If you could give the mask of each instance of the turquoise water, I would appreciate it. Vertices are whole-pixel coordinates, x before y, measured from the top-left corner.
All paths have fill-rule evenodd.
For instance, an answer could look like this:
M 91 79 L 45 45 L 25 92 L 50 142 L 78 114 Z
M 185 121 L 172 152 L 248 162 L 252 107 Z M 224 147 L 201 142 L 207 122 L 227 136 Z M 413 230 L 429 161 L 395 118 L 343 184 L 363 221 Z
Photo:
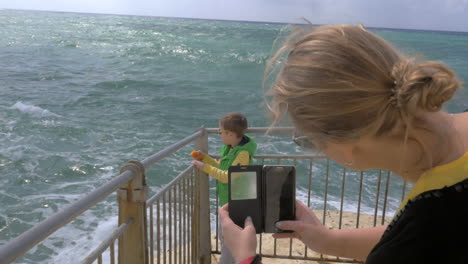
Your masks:
M 18 235 L 36 223 L 117 175 L 120 168 L 128 159 L 140 160 L 187 136 L 200 126 L 216 127 L 218 117 L 227 112 L 242 111 L 248 118 L 251 126 L 267 126 L 268 122 L 263 105 L 261 84 L 265 63 L 270 55 L 273 42 L 284 25 L 274 24 L 106 15 L 0 10 L 0 158 L 0 245 Z M 66 227 L 17 263 L 70 263 L 99 242 L 116 222 L 114 203 L 116 196 L 112 196 Z M 429 59 L 442 61 L 452 67 L 464 82 L 468 80 L 468 34 L 461 33 L 375 29 L 376 33 L 393 42 L 408 55 L 423 54 Z M 150 171 L 148 179 L 153 190 L 171 180 L 170 171 L 180 171 L 189 161 L 184 151 L 176 154 Z M 291 145 L 289 138 L 259 138 L 259 153 L 270 154 L 301 151 Z M 447 107 L 452 113 L 468 109 L 468 92 L 463 89 Z M 210 141 L 213 151 L 219 146 L 219 141 L 214 136 Z M 298 184 L 304 185 L 307 180 L 301 179 Z

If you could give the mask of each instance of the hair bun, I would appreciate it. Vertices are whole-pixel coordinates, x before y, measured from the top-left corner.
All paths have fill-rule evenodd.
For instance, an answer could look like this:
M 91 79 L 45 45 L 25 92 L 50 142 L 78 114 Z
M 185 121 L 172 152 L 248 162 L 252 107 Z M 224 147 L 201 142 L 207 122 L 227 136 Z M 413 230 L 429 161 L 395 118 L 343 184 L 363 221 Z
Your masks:
M 394 66 L 392 70 L 392 76 L 395 81 L 395 88 L 397 92 L 399 103 L 404 110 L 411 110 L 407 108 L 415 107 L 424 111 L 432 112 L 439 111 L 444 103 L 451 99 L 456 90 L 460 88 L 461 84 L 454 72 L 442 63 L 430 61 L 425 63 L 417 64 L 412 60 L 405 60 Z

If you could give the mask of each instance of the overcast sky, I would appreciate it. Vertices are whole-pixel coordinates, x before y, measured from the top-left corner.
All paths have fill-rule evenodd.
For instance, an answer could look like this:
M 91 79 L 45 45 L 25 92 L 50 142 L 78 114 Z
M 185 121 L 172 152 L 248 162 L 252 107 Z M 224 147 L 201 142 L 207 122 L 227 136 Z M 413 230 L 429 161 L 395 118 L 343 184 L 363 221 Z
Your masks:
M 373 27 L 380 27 L 463 31 L 468 32 L 468 0 L 330 0 L 189 0 L 0 0 L 0 8 L 62 11 L 141 15 L 200 18 L 255 21 L 284 22 L 301 22 L 299 18 L 304 17 L 315 24 L 351 23 L 351 24 L 362 23 L 366 26 Z

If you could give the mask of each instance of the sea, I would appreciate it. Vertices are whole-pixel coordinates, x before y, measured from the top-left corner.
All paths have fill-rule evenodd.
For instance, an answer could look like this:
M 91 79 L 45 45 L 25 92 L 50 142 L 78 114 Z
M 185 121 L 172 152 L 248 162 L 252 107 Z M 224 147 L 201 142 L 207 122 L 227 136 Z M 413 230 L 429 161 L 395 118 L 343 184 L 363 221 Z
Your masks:
M 117 176 L 121 167 L 129 160 L 141 160 L 190 135 L 200 127 L 217 127 L 219 117 L 228 112 L 241 112 L 248 117 L 250 127 L 269 126 L 270 122 L 264 103 L 263 77 L 265 66 L 275 47 L 273 43 L 289 30 L 286 24 L 138 16 L 7 10 L 0 10 L 0 245 L 4 244 L 44 219 Z M 117 224 L 115 195 L 112 195 L 54 234 L 14 263 L 74 263 L 97 245 Z M 456 32 L 370 28 L 375 33 L 390 41 L 407 55 L 420 55 L 429 60 L 442 61 L 453 69 L 462 81 L 468 82 L 468 33 Z M 194 146 L 190 145 L 169 157 L 150 170 L 147 175 L 151 193 L 155 193 L 172 179 L 190 163 L 189 153 Z M 259 154 L 297 154 L 305 151 L 293 145 L 290 136 L 258 135 Z M 454 113 L 468 110 L 468 92 L 462 88 L 446 106 L 447 111 Z M 338 208 L 340 196 L 340 176 L 330 178 L 329 208 Z M 374 184 L 364 181 L 363 211 L 372 209 L 371 198 L 365 196 L 371 193 Z M 298 175 L 298 195 L 306 198 L 307 175 Z M 215 134 L 209 138 L 210 152 L 215 154 L 221 143 Z M 388 208 L 390 214 L 398 208 L 399 197 L 394 196 Z M 356 201 L 345 201 L 344 210 L 356 210 Z M 337 175 L 341 175 L 339 167 L 333 167 Z M 324 185 L 318 179 L 314 184 Z M 358 192 L 358 186 L 350 191 Z

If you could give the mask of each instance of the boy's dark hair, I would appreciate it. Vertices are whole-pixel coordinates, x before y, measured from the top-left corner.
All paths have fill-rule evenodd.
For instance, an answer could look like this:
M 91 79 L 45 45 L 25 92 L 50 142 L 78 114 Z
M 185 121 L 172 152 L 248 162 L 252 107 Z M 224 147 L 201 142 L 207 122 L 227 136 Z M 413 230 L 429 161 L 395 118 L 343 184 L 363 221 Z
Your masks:
M 223 129 L 228 130 L 235 133 L 239 138 L 243 136 L 248 126 L 247 118 L 241 114 L 236 112 L 232 113 L 230 113 L 226 114 L 220 118 L 219 122 Z

